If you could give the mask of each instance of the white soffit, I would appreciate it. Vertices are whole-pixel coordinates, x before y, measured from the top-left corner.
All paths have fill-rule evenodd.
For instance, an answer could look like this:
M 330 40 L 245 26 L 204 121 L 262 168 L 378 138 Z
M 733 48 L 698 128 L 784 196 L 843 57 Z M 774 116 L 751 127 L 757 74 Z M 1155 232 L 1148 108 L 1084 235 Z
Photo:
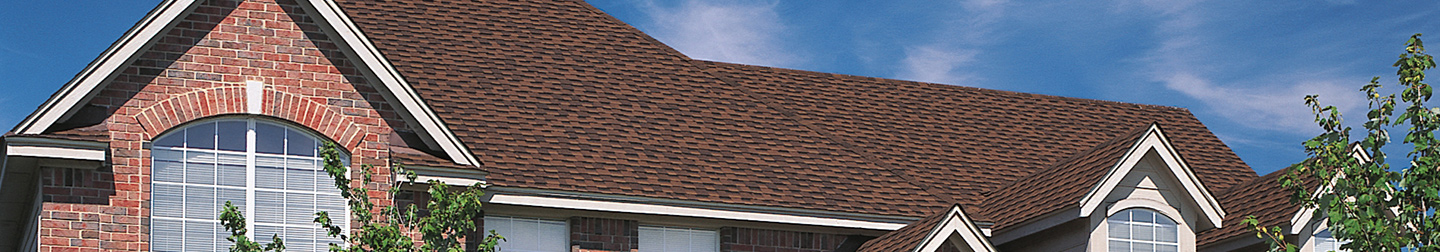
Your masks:
M 1213 198 L 1185 161 L 1179 155 L 1161 130 L 1158 124 L 1151 124 L 1145 135 L 1139 139 L 1121 159 L 1089 193 L 1082 198 L 1080 202 L 1081 208 L 1080 217 L 1088 217 L 1098 209 L 1105 197 L 1112 193 L 1118 185 L 1142 158 L 1145 153 L 1153 149 L 1157 152 L 1170 172 L 1181 182 L 1181 187 L 1202 211 L 1202 216 L 1216 228 L 1222 227 L 1222 221 L 1225 214 L 1218 201 Z
M 735 220 L 835 227 L 880 230 L 895 230 L 907 225 L 902 223 L 896 223 L 791 215 L 738 211 L 676 206 L 608 201 L 564 198 L 496 193 L 492 193 L 489 203 L 541 207 L 642 214 L 648 214 Z
M 957 234 L 970 249 L 971 251 L 980 252 L 994 252 L 996 250 L 985 237 L 987 232 L 977 227 L 964 213 L 958 205 L 952 207 L 944 217 L 943 221 L 933 229 L 929 233 L 916 248 L 913 252 L 933 252 L 940 251 L 941 246 L 948 246 L 948 240 L 952 234 Z
M 194 0 L 167 0 L 154 9 L 108 49 L 32 114 L 15 127 L 13 131 L 20 134 L 40 134 L 56 123 L 62 121 L 72 114 L 86 101 L 95 94 L 120 70 L 142 51 L 149 48 L 158 36 L 170 28 L 175 21 L 192 11 L 198 2 Z M 340 38 L 339 42 L 349 48 L 360 60 L 368 71 L 375 74 L 382 83 L 379 87 L 388 91 L 387 97 L 391 97 L 407 112 L 405 116 L 416 121 L 429 138 L 423 138 L 427 144 L 442 150 L 456 163 L 479 167 L 479 162 L 440 119 L 430 107 L 424 103 L 411 86 L 403 80 L 394 68 L 331 0 L 307 0 L 300 3 L 309 3 L 306 10 L 320 15 L 316 19 L 326 23 L 321 28 L 334 31 Z

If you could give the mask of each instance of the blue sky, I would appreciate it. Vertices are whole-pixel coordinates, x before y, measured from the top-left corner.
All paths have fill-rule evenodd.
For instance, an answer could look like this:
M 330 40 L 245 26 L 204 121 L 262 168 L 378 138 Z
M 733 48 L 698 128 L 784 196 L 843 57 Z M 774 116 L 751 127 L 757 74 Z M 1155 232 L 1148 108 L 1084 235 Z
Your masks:
M 1300 99 L 1306 94 L 1320 94 L 1324 102 L 1341 106 L 1357 122 L 1365 104 L 1357 88 L 1374 76 L 1381 76 L 1384 84 L 1394 84 L 1392 64 L 1410 33 L 1435 33 L 1428 39 L 1440 42 L 1440 1 L 1386 1 L 1380 4 L 1340 0 L 1251 1 L 1160 0 L 1034 1 L 982 0 L 940 1 L 903 0 L 879 1 L 677 0 L 592 0 L 592 4 L 695 58 L 839 73 L 923 81 L 1035 93 L 1182 107 L 1187 108 L 1262 175 L 1304 158 L 1299 142 L 1319 132 Z M 160 1 L 155 0 L 115 1 L 86 0 L 82 1 L 7 1 L 0 10 L 0 83 L 8 92 L 0 93 L 0 125 L 13 126 L 111 44 Z

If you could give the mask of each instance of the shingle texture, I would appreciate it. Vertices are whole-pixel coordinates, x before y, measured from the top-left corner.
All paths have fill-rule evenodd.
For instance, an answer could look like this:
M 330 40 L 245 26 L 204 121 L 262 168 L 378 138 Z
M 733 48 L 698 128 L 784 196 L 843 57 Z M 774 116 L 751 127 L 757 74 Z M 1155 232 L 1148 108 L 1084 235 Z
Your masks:
M 1252 171 L 1185 109 L 1060 97 L 692 60 L 583 2 L 575 1 L 340 1 L 344 10 L 485 165 L 493 185 L 874 214 L 922 217 L 928 209 L 961 202 L 973 213 L 987 193 L 1142 125 L 1157 122 L 1171 128 L 1175 144 L 1210 189 L 1218 191 L 1255 176 Z
M 965 205 L 976 221 L 992 219 L 978 206 L 989 193 L 1126 133 L 1153 123 L 1162 125 L 1178 151 L 1191 165 L 1197 175 L 1210 190 L 1218 191 L 1254 177 L 1254 172 L 1192 115 L 1186 109 L 1012 92 L 966 87 L 713 62 L 701 62 L 719 75 L 785 111 L 804 124 L 830 136 L 875 160 L 877 164 L 899 171 L 923 185 L 931 187 L 933 192 Z
M 1089 150 L 1083 152 L 1003 188 L 986 200 L 982 211 L 995 221 L 993 229 L 1000 230 L 1045 214 L 1051 212 L 1078 205 L 1082 197 L 1101 180 L 1120 160 L 1147 132 L 1148 126 L 1142 126 L 1103 143 Z
M 939 211 L 891 232 L 866 242 L 859 248 L 858 252 L 892 252 L 913 251 L 932 232 L 949 216 L 950 208 L 944 208 Z
M 1261 226 L 1271 227 L 1278 226 L 1289 226 L 1290 219 L 1300 210 L 1299 205 L 1290 203 L 1289 198 L 1291 194 L 1282 186 L 1278 179 L 1290 169 L 1282 169 L 1239 185 L 1230 190 L 1219 195 L 1218 199 L 1223 207 L 1228 213 L 1222 223 L 1223 228 L 1209 230 L 1197 234 L 1197 244 L 1207 244 L 1245 235 L 1253 237 L 1255 233 L 1248 226 L 1241 223 L 1242 220 L 1251 215 L 1255 216 Z M 1319 182 L 1309 179 L 1306 183 L 1306 188 L 1318 188 Z
M 583 2 L 567 0 L 338 0 L 340 8 L 481 162 L 494 186 L 529 188 L 919 218 L 957 202 L 977 221 L 994 221 L 981 207 L 998 190 L 1028 177 L 1038 181 L 1037 172 L 1069 164 L 1060 161 L 1097 158 L 1083 155 L 1152 122 L 1162 124 L 1175 147 L 1210 191 L 1223 191 L 1256 175 L 1186 109 L 1011 92 L 966 87 L 693 60 Z M 398 158 L 438 166 L 445 161 L 424 154 L 392 150 Z M 1036 193 L 1023 200 L 1055 200 Z

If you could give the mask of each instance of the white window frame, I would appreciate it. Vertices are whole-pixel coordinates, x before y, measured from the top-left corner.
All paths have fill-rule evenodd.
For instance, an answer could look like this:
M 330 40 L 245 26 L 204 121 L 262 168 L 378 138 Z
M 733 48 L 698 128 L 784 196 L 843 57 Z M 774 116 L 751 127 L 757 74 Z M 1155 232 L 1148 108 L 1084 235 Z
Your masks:
M 307 157 L 283 154 L 258 153 L 256 145 L 257 139 L 256 130 L 257 122 L 277 126 L 288 132 L 296 132 L 320 145 L 330 140 L 310 132 L 307 128 L 284 122 L 259 118 L 252 116 L 238 116 L 236 117 L 224 117 L 190 122 L 154 138 L 158 141 L 176 134 L 185 134 L 186 130 L 199 125 L 213 123 L 242 121 L 246 122 L 246 138 L 245 151 L 195 149 L 187 147 L 177 147 L 155 146 L 153 142 L 147 142 L 145 148 L 150 151 L 151 164 L 148 168 L 151 175 L 152 195 L 154 185 L 192 186 L 210 187 L 224 189 L 237 189 L 245 191 L 245 202 L 243 212 L 246 218 L 247 238 L 267 244 L 270 237 L 256 238 L 255 196 L 257 191 L 286 193 L 290 192 L 315 194 L 310 192 L 287 189 L 257 188 L 256 157 L 276 157 L 317 160 L 317 169 L 323 171 L 323 160 L 320 156 L 320 148 L 315 149 L 314 157 Z M 245 167 L 246 171 L 245 186 L 213 185 L 194 184 L 182 182 L 155 181 L 155 150 L 208 152 L 218 154 L 245 155 Z M 350 230 L 350 208 L 342 205 L 340 214 L 331 213 L 332 223 L 336 223 L 348 234 Z M 193 221 L 220 223 L 219 219 L 209 220 L 155 216 L 152 210 L 150 217 L 152 221 L 148 228 L 151 234 L 155 233 L 154 220 Z M 264 224 L 270 226 L 305 228 L 319 228 L 318 224 L 307 225 L 289 224 Z M 317 188 L 330 188 L 333 182 L 329 180 L 317 181 Z M 348 168 L 350 155 L 341 149 L 341 158 Z M 223 209 L 223 204 L 215 206 L 216 218 Z M 315 237 L 329 237 L 323 230 Z M 228 232 L 219 229 L 223 238 L 228 236 Z M 181 141 L 188 145 L 189 138 Z M 148 241 L 153 243 L 155 237 L 152 236 Z M 212 144 L 219 145 L 219 138 Z M 284 141 L 289 141 L 289 137 L 283 137 Z M 340 194 L 337 188 L 335 195 Z
M 484 217 L 484 224 L 487 226 L 480 229 L 485 230 L 494 230 L 491 225 L 496 220 L 508 220 L 512 221 L 517 220 L 555 223 L 560 223 L 563 227 L 563 231 L 560 238 L 557 242 L 563 246 L 564 250 L 558 252 L 568 252 L 571 248 L 570 239 L 571 233 L 569 221 L 565 220 L 510 216 L 496 215 L 488 215 Z M 516 248 L 505 248 L 505 251 L 530 252 L 535 252 L 531 250 L 520 250 Z M 503 244 L 510 241 L 501 241 L 501 247 L 505 247 Z M 502 232 L 498 234 L 505 237 L 507 234 Z
M 1167 215 L 1164 212 L 1153 209 L 1140 207 L 1132 207 L 1119 210 L 1105 218 L 1107 232 L 1105 239 L 1107 249 L 1110 241 L 1118 241 L 1134 243 L 1142 243 L 1156 245 L 1168 245 L 1175 246 L 1178 251 L 1183 251 L 1183 247 L 1181 243 L 1181 229 L 1185 227 L 1175 218 Z M 1119 214 L 1130 212 L 1131 211 L 1141 211 L 1153 214 L 1154 218 L 1163 217 L 1167 219 L 1171 222 L 1176 233 L 1172 240 L 1168 242 L 1159 240 L 1156 236 L 1152 236 L 1153 240 L 1137 240 L 1133 238 L 1133 234 L 1130 235 L 1132 238 L 1117 238 L 1115 234 L 1108 232 L 1108 230 L 1113 229 L 1111 218 L 1115 218 Z M 1131 216 L 1132 220 L 1122 221 L 1131 226 L 1140 225 L 1151 226 L 1152 230 L 1158 230 L 1163 224 L 1155 223 L 1135 222 Z M 1151 219 L 1157 221 L 1159 219 Z

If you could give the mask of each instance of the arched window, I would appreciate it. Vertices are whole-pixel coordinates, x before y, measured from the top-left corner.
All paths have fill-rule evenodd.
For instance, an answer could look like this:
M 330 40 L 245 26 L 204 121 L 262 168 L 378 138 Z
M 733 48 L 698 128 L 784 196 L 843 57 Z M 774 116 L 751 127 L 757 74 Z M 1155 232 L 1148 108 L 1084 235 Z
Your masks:
M 219 223 L 218 218 L 225 201 L 230 201 L 246 214 L 251 237 L 266 243 L 272 235 L 279 234 L 290 251 L 325 251 L 329 243 L 338 241 L 327 236 L 313 221 L 316 211 L 328 211 L 337 223 L 348 224 L 348 213 L 344 200 L 323 168 L 317 151 L 323 139 L 285 125 L 252 118 L 229 118 L 196 123 L 160 136 L 152 145 L 152 197 L 151 248 L 155 251 L 225 251 L 232 243 L 225 238 L 229 235 Z
M 1121 211 L 1107 218 L 1108 230 L 1109 251 L 1116 252 L 1178 251 L 1179 247 L 1178 240 L 1178 226 L 1176 222 L 1164 215 L 1148 209 L 1133 208 Z

